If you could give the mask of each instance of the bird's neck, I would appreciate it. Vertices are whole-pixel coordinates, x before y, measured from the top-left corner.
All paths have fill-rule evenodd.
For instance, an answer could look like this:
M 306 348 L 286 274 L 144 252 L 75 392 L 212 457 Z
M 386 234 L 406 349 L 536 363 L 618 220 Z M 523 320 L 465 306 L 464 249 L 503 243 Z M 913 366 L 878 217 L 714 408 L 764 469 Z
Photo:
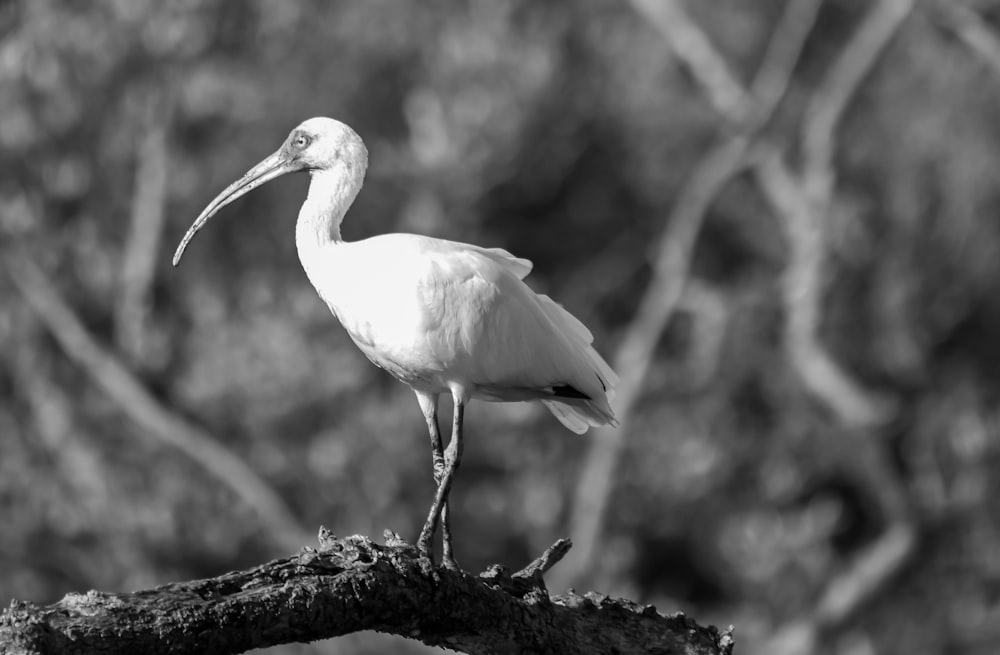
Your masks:
M 341 168 L 313 172 L 307 197 L 300 210 L 296 228 L 296 241 L 299 249 L 324 245 L 341 240 L 340 226 L 347 211 L 353 202 L 360 188 L 360 181 Z
M 313 172 L 307 198 L 300 210 L 296 227 L 296 244 L 300 260 L 311 279 L 324 258 L 324 252 L 330 244 L 342 242 L 340 226 L 346 213 L 353 202 L 362 184 L 364 171 L 349 167 L 339 167 L 331 169 Z

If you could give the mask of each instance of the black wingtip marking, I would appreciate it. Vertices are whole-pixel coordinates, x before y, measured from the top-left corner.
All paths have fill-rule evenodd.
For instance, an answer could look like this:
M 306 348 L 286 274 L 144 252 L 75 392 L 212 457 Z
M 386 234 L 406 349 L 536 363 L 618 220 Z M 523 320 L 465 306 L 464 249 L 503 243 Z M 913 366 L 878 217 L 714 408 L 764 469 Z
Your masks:
M 566 398 L 573 398 L 591 400 L 591 397 L 581 392 L 575 388 L 569 385 L 560 385 L 558 386 L 553 386 L 552 389 L 555 396 Z

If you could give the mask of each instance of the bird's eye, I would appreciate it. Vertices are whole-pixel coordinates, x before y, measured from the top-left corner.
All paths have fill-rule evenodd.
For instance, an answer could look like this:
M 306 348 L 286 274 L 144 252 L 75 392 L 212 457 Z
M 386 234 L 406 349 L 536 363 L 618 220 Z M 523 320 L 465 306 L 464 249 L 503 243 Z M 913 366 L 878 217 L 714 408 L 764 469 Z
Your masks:
M 300 134 L 295 137 L 293 141 L 293 145 L 297 148 L 301 150 L 308 146 L 311 140 L 309 136 L 302 134 Z

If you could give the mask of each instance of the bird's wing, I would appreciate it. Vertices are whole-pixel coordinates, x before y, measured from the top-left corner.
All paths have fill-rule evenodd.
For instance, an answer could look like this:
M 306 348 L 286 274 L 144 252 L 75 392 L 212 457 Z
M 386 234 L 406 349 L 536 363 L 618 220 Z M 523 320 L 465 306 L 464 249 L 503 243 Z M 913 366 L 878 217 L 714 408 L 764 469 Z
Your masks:
M 548 295 L 538 294 L 536 296 L 549 318 L 558 328 L 572 333 L 578 338 L 580 343 L 586 345 L 585 351 L 605 389 L 608 399 L 614 399 L 614 390 L 620 380 L 609 364 L 596 351 L 592 346 L 593 340 L 593 335 L 586 326 L 561 305 L 552 300 Z
M 519 279 L 523 279 L 531 272 L 533 265 L 531 261 L 523 258 L 518 258 L 506 250 L 501 248 L 482 248 L 471 246 L 469 247 L 481 253 L 500 265 Z
M 486 248 L 470 244 L 420 235 L 401 233 L 395 233 L 372 237 L 357 244 L 368 243 L 372 245 L 378 243 L 380 248 L 389 246 L 401 256 L 414 253 L 442 262 L 450 262 L 451 266 L 469 265 L 474 269 L 483 265 L 475 262 L 482 256 L 522 281 L 531 271 L 534 266 L 530 260 L 517 257 L 504 248 Z M 471 255 L 476 260 L 468 259 Z
M 433 327 L 427 332 L 442 360 L 452 362 L 452 372 L 478 388 L 483 397 L 494 400 L 542 400 L 565 425 L 580 433 L 588 426 L 613 422 L 613 411 L 608 402 L 618 378 L 592 346 L 593 336 L 581 322 L 547 296 L 534 293 L 521 279 L 530 265 L 505 252 L 448 242 L 427 244 L 433 251 L 432 266 L 424 280 L 424 299 Z M 571 398 L 557 392 L 561 386 L 581 395 Z

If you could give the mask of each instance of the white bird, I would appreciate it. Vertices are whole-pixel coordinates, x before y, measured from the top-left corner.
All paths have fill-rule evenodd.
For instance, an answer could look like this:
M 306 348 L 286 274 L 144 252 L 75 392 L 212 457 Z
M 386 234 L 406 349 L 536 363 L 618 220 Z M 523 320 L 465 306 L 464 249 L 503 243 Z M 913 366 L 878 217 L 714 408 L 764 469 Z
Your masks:
M 296 245 L 300 260 L 311 283 L 367 359 L 413 389 L 425 419 L 431 438 L 436 496 L 417 542 L 421 555 L 430 560 L 433 535 L 440 519 L 444 565 L 455 568 L 446 503 L 452 481 L 461 459 L 464 407 L 473 398 L 499 402 L 540 400 L 570 431 L 583 434 L 589 427 L 617 424 L 610 402 L 618 377 L 592 346 L 592 335 L 583 324 L 547 296 L 534 293 L 523 281 L 533 264 L 506 251 L 410 234 L 386 234 L 351 243 L 341 240 L 340 224 L 362 186 L 369 156 L 363 142 L 352 128 L 334 119 L 320 117 L 307 120 L 292 131 L 282 146 L 218 195 L 197 218 L 180 243 L 172 260 L 175 267 L 194 234 L 221 208 L 263 184 L 289 172 L 304 171 L 312 175 L 307 199 L 301 207 L 296 226 Z M 452 436 L 445 453 L 437 422 L 438 396 L 448 392 L 455 403 Z

